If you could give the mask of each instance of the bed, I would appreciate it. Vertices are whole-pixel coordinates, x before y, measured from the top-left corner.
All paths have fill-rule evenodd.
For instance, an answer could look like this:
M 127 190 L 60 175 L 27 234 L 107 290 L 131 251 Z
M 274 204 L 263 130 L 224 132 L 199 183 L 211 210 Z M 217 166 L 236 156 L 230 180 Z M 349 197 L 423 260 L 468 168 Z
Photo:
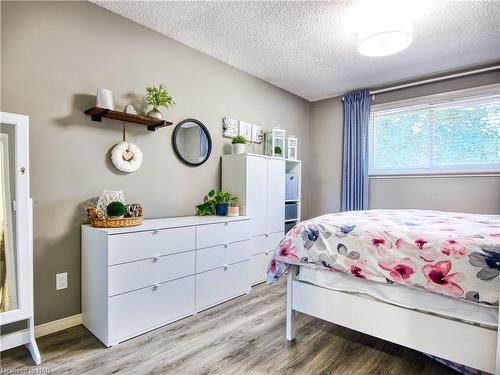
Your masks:
M 286 339 L 295 339 L 295 312 L 300 312 L 414 349 L 439 358 L 486 372 L 500 374 L 500 340 L 498 335 L 500 286 L 500 215 L 479 215 L 422 210 L 369 210 L 329 214 L 302 222 L 287 233 L 273 255 L 268 269 L 267 280 L 271 284 L 288 272 Z

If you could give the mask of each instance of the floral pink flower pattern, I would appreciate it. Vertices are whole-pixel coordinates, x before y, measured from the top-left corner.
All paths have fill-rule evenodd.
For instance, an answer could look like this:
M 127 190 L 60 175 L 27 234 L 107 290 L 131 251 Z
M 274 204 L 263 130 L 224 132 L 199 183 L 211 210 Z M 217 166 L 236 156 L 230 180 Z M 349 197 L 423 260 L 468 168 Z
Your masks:
M 403 281 L 408 282 L 410 281 L 410 277 L 414 274 L 417 267 L 416 262 L 408 257 L 406 257 L 398 261 L 394 259 L 386 259 L 379 262 L 379 266 L 383 269 L 389 272 L 389 279 L 394 282 L 398 282 L 398 283 Z
M 467 253 L 465 246 L 455 240 L 451 239 L 450 240 L 446 240 L 441 247 L 441 251 L 443 254 L 451 256 L 455 258 L 455 259 L 459 259 L 468 254 Z
M 367 210 L 335 213 L 321 216 L 298 224 L 290 230 L 277 247 L 268 268 L 267 281 L 272 283 L 282 276 L 290 264 L 340 272 L 372 282 L 396 283 L 412 287 L 424 288 L 430 291 L 479 303 L 498 305 L 498 283 L 490 281 L 498 279 L 500 246 L 499 226 L 500 215 L 479 215 L 419 210 Z
M 291 239 L 286 239 L 288 240 L 284 240 L 280 243 L 278 251 L 278 255 L 283 258 L 297 258 L 293 250 L 292 241 Z
M 428 264 L 424 266 L 422 270 L 425 276 L 428 280 L 428 288 L 439 293 L 455 297 L 463 295 L 464 291 L 457 283 L 464 281 L 465 277 L 463 273 L 449 273 L 452 266 L 451 262 L 449 260 L 445 261 L 440 261 L 435 264 Z

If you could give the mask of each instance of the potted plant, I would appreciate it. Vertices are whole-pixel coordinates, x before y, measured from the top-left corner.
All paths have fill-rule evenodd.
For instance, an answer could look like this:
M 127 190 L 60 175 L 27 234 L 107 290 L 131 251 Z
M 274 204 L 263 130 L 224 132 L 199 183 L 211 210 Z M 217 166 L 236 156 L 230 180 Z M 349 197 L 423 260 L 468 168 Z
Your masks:
M 127 212 L 126 207 L 124 204 L 118 201 L 114 201 L 110 203 L 109 203 L 107 207 L 106 208 L 106 213 L 109 218 L 113 218 L 117 219 L 119 218 L 123 218 Z
M 234 196 L 232 198 L 231 196 L 231 201 L 229 204 L 227 216 L 234 217 L 240 216 L 239 215 L 239 201 L 238 197 Z
M 158 109 L 160 107 L 164 107 L 168 109 L 170 107 L 175 103 L 173 99 L 169 94 L 166 88 L 163 84 L 160 84 L 159 87 L 151 86 L 146 87 L 146 95 L 145 100 L 147 104 L 154 108 L 147 113 L 147 117 L 152 117 L 160 120 L 164 120 L 162 114 Z
M 198 216 L 213 215 L 214 213 L 219 216 L 227 216 L 228 207 L 229 203 L 233 202 L 237 202 L 238 197 L 233 197 L 228 193 L 224 191 L 218 191 L 212 188 L 204 198 L 204 202 L 196 206 L 196 213 Z
M 234 154 L 245 153 L 246 149 L 245 145 L 249 142 L 248 141 L 244 136 L 238 135 L 232 138 L 232 144 L 233 152 Z

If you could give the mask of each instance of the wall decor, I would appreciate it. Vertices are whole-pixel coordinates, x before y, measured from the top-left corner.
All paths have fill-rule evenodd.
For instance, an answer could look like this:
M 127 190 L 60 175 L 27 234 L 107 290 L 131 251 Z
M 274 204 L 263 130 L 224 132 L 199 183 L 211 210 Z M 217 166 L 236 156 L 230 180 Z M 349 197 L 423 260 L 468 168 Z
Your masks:
M 187 119 L 180 122 L 179 123 L 174 130 L 172 137 L 172 143 L 175 154 L 182 163 L 192 167 L 199 166 L 208 160 L 212 147 L 212 141 L 208 130 L 203 123 L 195 119 Z
M 264 134 L 261 126 L 241 121 L 227 117 L 222 118 L 222 136 L 228 138 L 232 138 L 239 135 L 243 136 L 253 143 L 261 144 L 264 140 Z
M 124 195 L 122 191 L 116 191 L 106 190 L 104 189 L 101 195 L 98 200 L 96 207 L 100 212 L 105 213 L 106 211 L 107 206 L 112 202 L 117 201 L 125 204 L 125 200 Z
M 97 107 L 105 109 L 115 110 L 115 105 L 114 101 L 113 92 L 108 89 L 100 88 L 97 90 L 96 107 Z
M 222 125 L 223 137 L 232 138 L 238 135 L 239 135 L 239 121 L 237 120 L 226 117 L 225 116 L 222 120 Z
M 262 130 L 262 127 L 254 124 L 252 124 L 252 131 L 251 142 L 260 144 L 261 143 L 263 142 L 264 138 L 264 134 Z
M 172 96 L 168 92 L 166 86 L 161 84 L 157 87 L 153 86 L 148 86 L 146 89 L 146 95 L 145 100 L 147 104 L 154 108 L 148 112 L 147 116 L 161 120 L 163 120 L 163 115 L 158 109 L 159 107 L 163 107 L 167 109 L 175 103 Z
M 239 135 L 244 137 L 247 139 L 252 139 L 252 125 L 253 124 L 241 121 L 239 123 Z
M 173 125 L 173 123 L 167 121 L 139 115 L 129 114 L 129 113 L 96 107 L 93 107 L 86 110 L 85 114 L 91 116 L 92 121 L 101 122 L 103 118 L 117 120 L 146 126 L 148 131 L 154 131 L 159 128 Z
M 131 173 L 139 169 L 142 163 L 143 157 L 142 152 L 138 146 L 134 143 L 128 142 L 127 137 L 127 125 L 128 124 L 124 123 L 123 128 L 123 141 L 115 145 L 111 151 L 111 159 L 114 166 L 119 170 L 126 173 Z
M 140 149 L 136 144 L 124 141 L 119 143 L 114 146 L 111 152 L 111 159 L 114 166 L 119 170 L 126 173 L 131 173 L 139 169 L 142 163 L 143 157 L 142 151 Z

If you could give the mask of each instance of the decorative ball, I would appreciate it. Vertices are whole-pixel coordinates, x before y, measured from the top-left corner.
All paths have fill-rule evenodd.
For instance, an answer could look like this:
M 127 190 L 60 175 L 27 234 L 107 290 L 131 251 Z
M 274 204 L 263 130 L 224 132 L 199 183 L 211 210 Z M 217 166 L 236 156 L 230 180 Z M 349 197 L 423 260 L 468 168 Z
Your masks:
M 126 213 L 127 212 L 126 207 L 124 204 L 118 201 L 114 201 L 109 204 L 106 209 L 106 214 L 107 212 L 108 217 L 123 217 Z

